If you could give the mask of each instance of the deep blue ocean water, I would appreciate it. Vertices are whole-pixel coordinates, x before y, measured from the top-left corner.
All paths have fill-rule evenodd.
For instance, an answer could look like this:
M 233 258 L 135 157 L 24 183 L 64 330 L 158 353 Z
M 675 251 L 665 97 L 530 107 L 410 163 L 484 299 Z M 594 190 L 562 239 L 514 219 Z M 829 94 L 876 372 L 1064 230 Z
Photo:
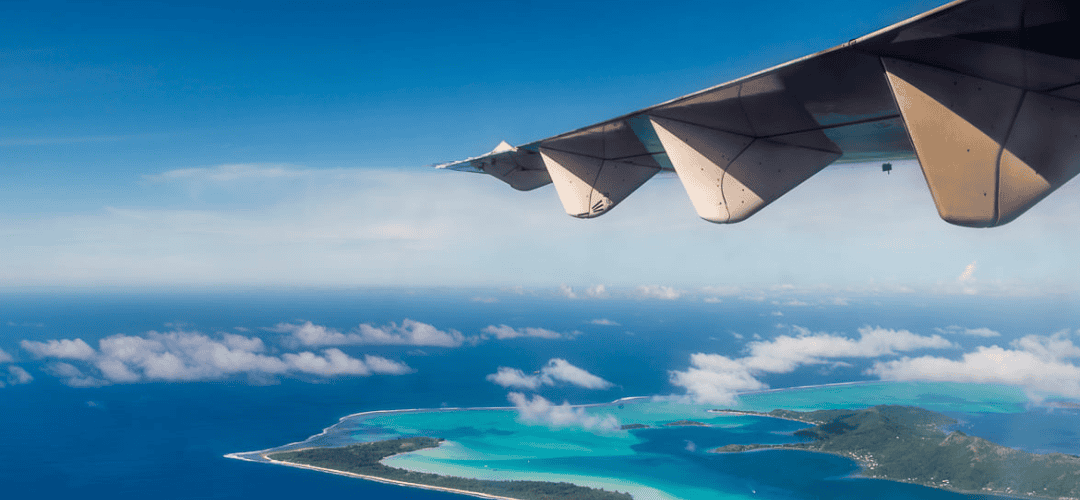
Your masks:
M 1077 307 L 1070 303 L 967 298 L 876 297 L 850 300 L 851 306 L 787 308 L 770 303 L 727 298 L 720 304 L 634 300 L 567 300 L 552 294 L 533 296 L 481 290 L 290 290 L 269 292 L 137 294 L 131 293 L 11 293 L 0 296 L 0 345 L 36 378 L 31 384 L 0 388 L 0 483 L 7 498 L 284 498 L 358 495 L 362 498 L 460 498 L 452 495 L 401 488 L 311 472 L 224 459 L 224 453 L 262 449 L 304 439 L 348 414 L 367 410 L 426 407 L 506 405 L 506 390 L 483 380 L 500 365 L 535 370 L 552 357 L 562 357 L 618 385 L 604 392 L 554 387 L 540 393 L 551 400 L 578 403 L 604 402 L 627 396 L 678 393 L 668 382 L 668 370 L 686 369 L 690 353 L 706 351 L 737 356 L 742 347 L 732 334 L 769 337 L 778 333 L 777 323 L 850 334 L 865 325 L 907 329 L 925 335 L 950 324 L 991 328 L 1004 334 L 1000 342 L 1030 333 L 1045 335 L 1076 325 Z M 262 328 L 303 320 L 347 330 L 361 323 L 384 324 L 408 318 L 473 335 L 489 324 L 582 332 L 573 340 L 513 339 L 457 348 L 344 347 L 349 354 L 373 353 L 405 362 L 417 371 L 410 375 L 343 378 L 326 381 L 284 378 L 269 385 L 257 385 L 244 378 L 222 381 L 117 385 L 95 388 L 68 388 L 40 369 L 42 364 L 17 346 L 21 339 L 81 338 L 95 346 L 98 339 L 118 333 L 133 335 L 178 326 L 208 334 L 243 327 L 272 344 L 277 334 Z M 748 480 L 767 488 L 800 488 L 800 481 L 822 480 L 813 467 L 825 467 L 835 478 L 849 475 L 851 463 L 834 457 L 788 458 L 792 472 L 767 481 L 753 471 L 777 466 L 767 454 L 748 454 L 732 466 Z M 1018 417 L 988 415 L 969 420 L 974 432 L 998 437 L 1010 446 L 1055 449 L 1072 445 L 1075 436 L 1064 433 L 1041 439 L 1023 435 Z M 866 379 L 863 365 L 823 371 L 817 366 L 765 379 L 773 388 Z M 842 497 L 880 498 L 879 480 L 845 479 L 828 483 Z M 889 485 L 896 498 L 946 498 L 950 494 L 906 485 Z M 617 321 L 617 327 L 588 324 L 599 317 Z M 474 301 L 476 297 L 498 299 L 492 303 Z

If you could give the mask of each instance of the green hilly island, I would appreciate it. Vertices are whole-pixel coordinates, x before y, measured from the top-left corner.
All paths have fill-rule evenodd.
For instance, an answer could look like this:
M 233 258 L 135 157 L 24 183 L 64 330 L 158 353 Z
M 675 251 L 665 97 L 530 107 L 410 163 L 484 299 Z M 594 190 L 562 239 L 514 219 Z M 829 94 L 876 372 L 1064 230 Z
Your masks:
M 764 416 L 801 421 L 814 426 L 797 431 L 795 435 L 810 440 L 802 443 L 775 445 L 728 445 L 711 451 L 721 453 L 768 449 L 791 449 L 834 453 L 860 462 L 864 477 L 893 480 L 958 491 L 1055 498 L 1080 498 L 1080 457 L 1060 453 L 1034 454 L 998 445 L 982 438 L 967 435 L 959 431 L 946 432 L 946 428 L 956 423 L 951 417 L 916 407 L 884 405 L 860 410 L 826 410 L 807 412 L 776 410 L 766 413 L 718 409 L 717 412 Z

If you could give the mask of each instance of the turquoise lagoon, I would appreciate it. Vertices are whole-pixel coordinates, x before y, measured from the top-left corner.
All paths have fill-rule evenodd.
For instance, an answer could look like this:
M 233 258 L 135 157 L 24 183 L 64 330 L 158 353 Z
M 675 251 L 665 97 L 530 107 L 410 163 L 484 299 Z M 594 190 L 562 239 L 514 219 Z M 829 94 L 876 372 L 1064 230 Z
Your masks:
M 798 410 L 865 407 L 878 404 L 913 405 L 949 414 L 966 422 L 978 422 L 985 415 L 1023 415 L 1035 411 L 1021 390 L 1002 386 L 946 383 L 897 383 L 873 382 L 796 388 L 744 394 L 732 405 L 700 405 L 673 398 L 630 398 L 606 404 L 581 407 L 590 415 L 615 417 L 620 424 L 644 424 L 650 427 L 631 430 L 609 430 L 557 427 L 521 420 L 514 408 L 437 409 L 372 412 L 351 415 L 305 441 L 274 449 L 281 450 L 315 446 L 338 446 L 400 437 L 425 436 L 445 438 L 446 442 L 438 448 L 394 456 L 384 461 L 387 465 L 417 471 L 482 479 L 522 479 L 565 482 L 629 492 L 637 499 L 798 498 L 991 498 L 978 495 L 963 495 L 919 486 L 857 477 L 858 465 L 842 457 L 810 452 L 775 450 L 736 454 L 710 454 L 709 449 L 733 443 L 780 443 L 797 441 L 793 433 L 804 424 L 772 418 L 712 413 L 707 410 L 719 408 L 764 411 L 780 408 Z M 685 419 L 706 423 L 708 427 L 663 425 Z M 991 436 L 1002 429 L 972 429 L 970 423 L 966 432 Z M 1065 427 L 1077 423 L 1076 411 L 1069 412 Z M 242 454 L 245 458 L 258 459 L 256 454 Z M 1014 421 L 990 418 L 986 422 Z

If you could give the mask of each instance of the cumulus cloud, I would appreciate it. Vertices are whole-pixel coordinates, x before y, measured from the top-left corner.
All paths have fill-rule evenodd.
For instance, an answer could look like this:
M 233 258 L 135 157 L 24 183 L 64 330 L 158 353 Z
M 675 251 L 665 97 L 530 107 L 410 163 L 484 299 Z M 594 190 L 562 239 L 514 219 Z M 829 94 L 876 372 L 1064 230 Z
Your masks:
M 691 367 L 684 371 L 671 371 L 669 381 L 674 385 L 683 387 L 692 398 L 702 403 L 727 404 L 733 403 L 738 392 L 743 392 L 767 389 L 768 385 L 756 379 L 749 369 L 738 360 L 715 354 L 696 353 L 691 355 Z
M 854 340 L 837 334 L 823 333 L 813 333 L 803 327 L 794 326 L 796 336 L 782 335 L 768 341 L 760 341 L 747 344 L 749 356 L 743 359 L 747 366 L 755 370 L 773 373 L 787 373 L 802 365 L 809 364 L 820 364 L 831 358 L 870 358 L 890 355 L 920 349 L 953 347 L 952 343 L 938 335 L 921 336 L 906 330 L 894 330 L 877 327 L 863 327 L 858 330 L 860 337 Z
M 646 298 L 651 298 L 665 300 L 675 300 L 681 297 L 684 292 L 668 286 L 652 285 L 640 285 L 636 290 L 639 296 Z
M 510 392 L 507 399 L 513 404 L 519 413 L 519 417 L 523 422 L 541 424 L 557 428 L 564 427 L 579 427 L 604 431 L 616 431 L 620 429 L 619 421 L 612 415 L 594 415 L 587 412 L 584 408 L 570 406 L 568 402 L 564 402 L 560 405 L 555 405 L 548 400 L 538 395 L 533 395 L 531 399 L 522 393 Z
M 53 362 L 45 365 L 45 371 L 51 375 L 60 379 L 62 383 L 71 387 L 96 387 L 109 384 L 104 380 L 86 375 L 77 367 L 68 363 L 62 362 Z
M 573 365 L 563 359 L 555 358 L 550 360 L 548 364 L 540 370 L 542 374 L 555 380 L 569 383 L 576 386 L 588 389 L 609 389 L 613 384 L 580 368 Z
M 671 383 L 686 389 L 688 395 L 701 402 L 720 404 L 731 404 L 739 392 L 767 389 L 767 385 L 756 378 L 761 375 L 772 373 L 790 373 L 801 366 L 827 364 L 837 358 L 872 358 L 895 355 L 912 350 L 951 347 L 952 343 L 938 335 L 922 336 L 903 330 L 864 327 L 859 329 L 859 339 L 852 339 L 841 335 L 828 333 L 814 333 L 798 326 L 792 327 L 796 335 L 781 335 L 771 340 L 761 340 L 747 343 L 745 357 L 734 359 L 723 355 L 698 353 L 691 356 L 691 367 L 684 371 L 673 371 L 669 373 Z
M 0 363 L 9 363 L 13 361 L 13 357 L 8 353 L 1 349 L 0 350 Z
M 541 328 L 528 327 L 518 328 L 514 328 L 504 324 L 499 325 L 489 325 L 482 330 L 483 338 L 494 338 L 500 340 L 529 337 L 549 339 L 572 338 L 581 333 L 576 331 L 565 333 L 561 333 Z
M 6 383 L 9 385 L 13 385 L 26 384 L 32 381 L 33 377 L 24 369 L 18 366 L 11 365 L 7 367 L 8 374 L 6 378 Z
M 558 293 L 564 297 L 570 299 L 578 299 L 584 297 L 598 299 L 608 298 L 609 295 L 605 285 L 601 284 L 594 285 L 585 289 L 585 291 L 580 294 L 570 286 L 565 284 L 561 284 Z
M 508 367 L 499 367 L 497 373 L 487 375 L 486 378 L 489 381 L 506 388 L 514 388 L 535 390 L 545 384 L 545 380 L 543 380 L 539 374 L 527 375 L 519 369 Z
M 598 390 L 611 388 L 613 384 L 574 365 L 563 359 L 553 358 L 536 373 L 527 375 L 522 370 L 508 367 L 499 367 L 497 372 L 486 377 L 487 380 L 503 387 L 535 390 L 545 385 L 552 386 L 562 382 L 588 389 L 594 389 Z
M 62 359 L 68 359 L 85 360 L 89 359 L 95 355 L 94 349 L 81 339 L 77 339 L 71 340 L 67 339 L 57 340 L 50 340 L 46 342 L 40 342 L 24 340 L 20 343 L 22 348 L 37 357 L 50 357 Z
M 7 374 L 0 379 L 0 389 L 9 385 L 15 385 L 26 384 L 32 381 L 33 378 L 27 371 L 20 367 L 15 365 L 9 365 L 6 369 Z
M 593 286 L 586 289 L 586 295 L 593 298 L 608 298 L 608 293 L 604 284 L 598 284 Z
M 598 318 L 590 321 L 589 320 L 589 324 L 595 325 L 608 326 L 620 326 L 620 324 L 612 320 L 605 318 Z
M 332 328 L 307 322 L 300 324 L 280 323 L 270 330 L 290 334 L 289 344 L 309 347 L 343 345 L 402 345 L 448 347 L 458 347 L 468 340 L 463 334 L 455 330 L 442 331 L 432 325 L 405 318 L 400 326 L 392 322 L 388 325 L 378 327 L 368 324 L 361 324 L 353 331 L 344 333 Z
M 1001 336 L 999 332 L 984 327 L 980 328 L 966 328 L 955 325 L 952 325 L 944 328 L 936 328 L 935 330 L 943 334 L 972 336 L 981 337 L 996 337 Z
M 1012 385 L 1024 388 L 1030 397 L 1036 400 L 1048 396 L 1080 397 L 1080 368 L 1075 363 L 1080 357 L 1080 347 L 1074 343 L 1068 331 L 1047 336 L 1029 335 L 1011 342 L 1009 349 L 997 346 L 980 346 L 956 359 L 928 356 L 877 362 L 866 372 L 878 376 L 884 380 L 903 381 L 919 380 L 988 383 Z
M 291 353 L 284 354 L 282 358 L 289 367 L 295 371 L 327 377 L 343 375 L 353 375 L 366 376 L 374 373 L 391 374 L 403 374 L 411 372 L 410 368 L 405 365 L 378 356 L 366 355 L 363 361 L 349 356 L 338 349 L 332 348 L 323 351 L 323 355 L 319 356 L 311 352 Z
M 573 288 L 565 284 L 561 284 L 559 288 L 559 293 L 563 296 L 570 299 L 577 299 L 578 295 L 574 292 Z
M 412 371 L 406 365 L 376 356 L 366 355 L 363 360 L 351 357 L 336 348 L 325 349 L 319 354 L 311 352 L 289 353 L 278 356 L 263 354 L 267 349 L 260 338 L 224 333 L 217 339 L 195 332 L 174 331 L 165 333 L 149 332 L 143 336 L 117 335 L 101 339 L 96 350 L 80 340 L 75 341 L 23 342 L 23 347 L 41 357 L 84 361 L 88 366 L 82 368 L 66 362 L 53 362 L 46 366 L 46 371 L 69 385 L 77 387 L 95 386 L 116 383 L 133 383 L 153 381 L 191 381 L 223 379 L 237 375 L 254 376 L 305 374 L 327 377 L 347 375 L 400 374 Z

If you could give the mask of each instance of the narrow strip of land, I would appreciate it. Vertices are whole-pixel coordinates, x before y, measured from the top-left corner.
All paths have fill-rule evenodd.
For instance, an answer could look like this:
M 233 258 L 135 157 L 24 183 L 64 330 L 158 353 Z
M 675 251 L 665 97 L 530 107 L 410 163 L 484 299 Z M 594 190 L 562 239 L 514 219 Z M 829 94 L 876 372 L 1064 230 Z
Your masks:
M 560 482 L 509 480 L 482 480 L 411 471 L 390 467 L 381 463 L 382 459 L 398 454 L 438 446 L 443 440 L 426 437 L 414 437 L 359 444 L 336 448 L 311 448 L 262 454 L 263 458 L 273 463 L 332 473 L 398 485 L 443 491 L 490 499 L 517 500 L 554 500 L 570 498 L 585 500 L 633 500 L 630 494 Z

